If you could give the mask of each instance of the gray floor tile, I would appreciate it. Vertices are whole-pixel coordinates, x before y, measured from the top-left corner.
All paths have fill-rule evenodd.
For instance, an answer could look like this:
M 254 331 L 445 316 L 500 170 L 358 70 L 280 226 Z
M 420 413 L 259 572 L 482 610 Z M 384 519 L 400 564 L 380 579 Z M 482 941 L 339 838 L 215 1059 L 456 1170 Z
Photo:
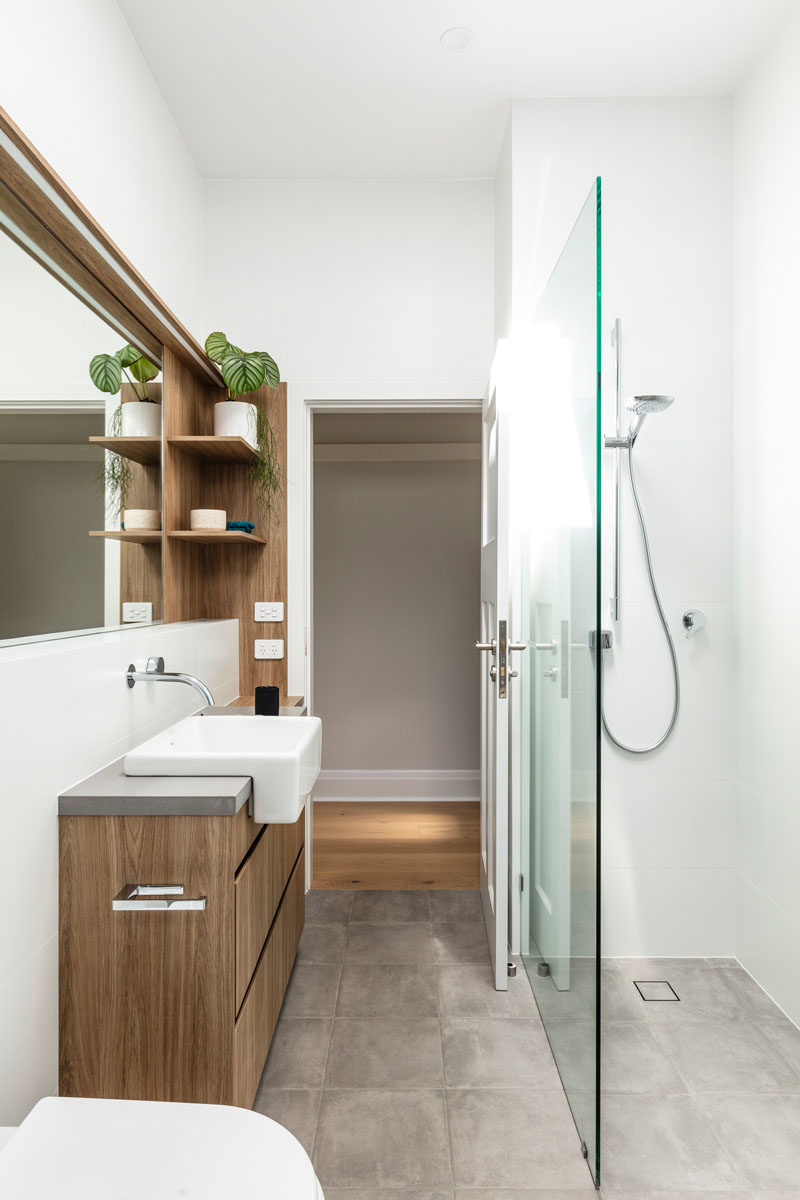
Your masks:
M 777 1049 L 784 1059 L 796 1072 L 800 1075 L 800 1030 L 786 1018 L 782 1022 L 774 1021 L 767 1021 L 760 1025 L 761 1030 L 769 1040 Z
M 281 1011 L 281 1017 L 332 1017 L 335 1011 L 340 977 L 342 969 L 339 964 L 316 964 L 299 962 L 294 966 Z
M 632 982 L 616 969 L 604 965 L 601 971 L 602 1005 L 603 1020 L 612 1021 L 634 1020 L 645 1021 L 644 1003 Z
M 741 999 L 729 987 L 726 980 L 726 970 L 708 968 L 702 960 L 616 960 L 617 968 L 629 982 L 667 980 L 678 995 L 679 1002 L 640 1002 L 646 1021 L 656 1024 L 683 1022 L 690 1019 L 740 1019 L 748 1014 Z M 686 962 L 702 964 L 686 966 Z
M 427 891 L 422 890 L 404 891 L 383 891 L 361 890 L 355 892 L 351 916 L 351 922 L 365 922 L 371 924 L 388 924 L 431 921 Z
M 325 1200 L 453 1200 L 453 1194 L 451 1190 L 435 1190 L 401 1189 L 325 1188 Z
M 557 1091 L 560 1084 L 544 1030 L 539 1020 L 509 1019 L 500 1021 L 473 1019 L 464 1020 L 442 1019 L 442 1032 L 446 1086 L 455 1088 L 510 1087 Z
M 598 1194 L 593 1187 L 579 1189 L 568 1189 L 555 1190 L 530 1188 L 532 1189 L 471 1189 L 456 1189 L 455 1200 L 598 1200 Z
M 738 966 L 733 969 L 720 969 L 719 974 L 732 994 L 735 996 L 740 1008 L 739 1017 L 784 1021 L 786 1017 L 768 995 L 744 969 Z
M 560 1077 L 568 1094 L 579 1092 L 588 1092 L 593 1089 L 596 1072 L 596 1026 L 594 1021 L 574 1020 L 551 1020 L 546 1021 L 545 1028 Z
M 330 1088 L 394 1088 L 436 1088 L 443 1086 L 441 1033 L 438 1019 L 337 1019 L 334 1024 L 328 1060 L 325 1087 Z
M 602 1186 L 602 1200 L 751 1200 L 751 1193 L 746 1191 L 694 1190 L 641 1191 L 637 1192 L 612 1190 Z M 784 1200 L 791 1200 L 788 1196 Z
M 596 989 L 597 973 L 594 964 L 587 965 L 583 962 L 571 966 L 569 978 L 569 987 L 561 990 L 557 988 L 553 976 L 539 976 L 537 969 L 538 960 L 526 960 L 526 969 L 537 1004 L 544 1020 L 557 1019 L 587 1019 L 594 1016 L 596 1004 Z M 620 976 L 608 974 L 608 982 L 612 989 L 619 989 L 619 995 L 614 997 L 614 1008 L 623 1005 L 624 983 Z M 633 1019 L 636 1011 L 631 1000 L 630 1014 Z
M 305 963 L 342 963 L 347 939 L 348 926 L 336 923 L 322 924 L 307 924 L 304 928 L 298 949 L 297 961 Z
M 732 969 L 739 968 L 740 964 L 736 958 L 726 958 L 707 958 L 704 960 L 707 966 L 714 968 L 725 968 Z
M 455 1183 L 458 1188 L 495 1186 L 524 1188 L 535 1180 L 540 1188 L 587 1188 L 588 1170 L 581 1154 L 579 1138 L 563 1093 L 513 1089 L 453 1089 L 446 1093 Z
M 645 1024 L 625 1022 L 606 1022 L 601 1026 L 601 1078 L 603 1092 L 681 1094 L 687 1091 L 685 1082 L 657 1039 L 657 1035 Z
M 444 1091 L 348 1091 L 326 1090 L 323 1094 L 314 1155 L 314 1165 L 323 1189 L 339 1187 L 360 1188 L 448 1188 L 452 1186 L 444 1098 Z
M 455 963 L 490 963 L 489 945 L 483 923 L 471 922 L 435 922 L 432 927 L 435 960 L 440 964 Z
M 337 1010 L 337 1015 L 343 1017 L 377 1017 L 392 1018 L 415 1017 L 436 1017 L 438 1013 L 435 966 L 431 965 L 397 964 L 345 964 L 342 973 Z
M 323 924 L 338 923 L 345 924 L 349 923 L 355 892 L 351 890 L 336 890 L 312 889 L 305 895 L 305 918 L 306 924 Z
M 654 1034 L 659 1044 L 673 1061 L 690 1092 L 800 1092 L 800 1076 L 785 1061 L 776 1047 L 755 1023 L 742 1021 L 708 1022 L 688 1022 L 654 1029 Z
M 509 986 L 507 992 L 499 992 L 494 989 L 491 968 L 475 965 L 437 966 L 440 1011 L 442 1016 L 453 1017 L 521 1017 L 538 1018 L 538 1012 L 527 980 L 522 974 L 508 980 Z
M 320 1091 L 306 1090 L 267 1089 L 258 1092 L 253 1108 L 256 1111 L 276 1121 L 296 1137 L 310 1156 L 312 1152 L 317 1120 L 317 1116 L 321 1095 Z
M 432 922 L 473 921 L 483 923 L 484 919 L 480 890 L 437 890 L 428 892 L 431 917 Z
M 603 1187 L 620 1191 L 648 1191 L 656 1186 L 662 1191 L 685 1190 L 698 1191 L 739 1190 L 743 1183 L 736 1169 L 715 1136 L 696 1099 L 690 1096 L 656 1096 L 613 1094 L 602 1097 L 602 1150 L 601 1167 Z
M 432 940 L 430 926 L 424 923 L 387 925 L 354 924 L 350 926 L 344 962 L 387 964 L 420 963 L 431 963 L 433 959 Z
M 261 1079 L 260 1088 L 318 1089 L 322 1087 L 332 1023 L 330 1019 L 291 1019 L 281 1018 L 276 1027 L 264 1072 Z
M 751 1188 L 796 1190 L 800 1176 L 800 1096 L 759 1095 L 705 1095 L 697 1098 L 711 1127 L 739 1169 L 744 1180 Z

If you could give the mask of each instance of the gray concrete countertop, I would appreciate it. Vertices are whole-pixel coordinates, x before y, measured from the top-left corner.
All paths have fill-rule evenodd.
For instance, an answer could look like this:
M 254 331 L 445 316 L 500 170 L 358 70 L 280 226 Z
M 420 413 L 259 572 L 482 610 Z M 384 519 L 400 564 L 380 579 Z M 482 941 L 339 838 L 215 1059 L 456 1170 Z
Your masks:
M 125 776 L 123 756 L 60 795 L 58 802 L 58 814 L 65 816 L 184 816 L 188 815 L 233 816 L 248 802 L 252 789 L 251 777 Z M 203 710 L 203 715 L 216 716 L 254 715 L 254 708 L 214 706 Z M 305 715 L 306 708 L 281 708 L 280 716 Z
M 162 776 L 134 777 L 124 775 L 124 757 L 110 764 L 60 795 L 58 803 L 58 814 L 65 816 L 87 815 L 102 816 L 184 816 L 188 815 L 233 816 L 248 802 L 252 788 L 251 777 L 172 777 Z

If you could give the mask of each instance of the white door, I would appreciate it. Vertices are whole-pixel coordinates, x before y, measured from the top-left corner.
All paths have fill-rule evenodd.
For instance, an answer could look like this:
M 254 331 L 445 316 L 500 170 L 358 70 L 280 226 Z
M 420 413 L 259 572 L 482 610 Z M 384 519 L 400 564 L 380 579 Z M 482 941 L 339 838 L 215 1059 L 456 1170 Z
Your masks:
M 508 552 L 508 487 L 509 475 L 508 424 L 498 411 L 497 392 L 492 391 L 483 406 L 482 455 L 481 588 L 480 640 L 477 645 L 481 655 L 481 892 L 496 989 L 508 989 L 508 781 L 509 761 L 508 668 L 509 557 Z

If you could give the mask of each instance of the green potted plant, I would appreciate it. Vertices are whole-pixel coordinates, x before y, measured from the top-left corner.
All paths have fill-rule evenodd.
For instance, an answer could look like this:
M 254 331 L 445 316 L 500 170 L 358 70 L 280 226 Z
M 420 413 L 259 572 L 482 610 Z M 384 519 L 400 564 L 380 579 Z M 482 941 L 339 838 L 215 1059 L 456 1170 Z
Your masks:
M 157 400 L 149 395 L 147 385 L 159 374 L 159 368 L 154 364 L 135 347 L 129 344 L 112 354 L 101 353 L 93 357 L 90 363 L 89 372 L 93 383 L 101 391 L 110 394 L 118 394 L 121 390 L 124 376 L 132 386 L 137 399 L 120 405 L 112 421 L 116 428 L 116 435 L 133 437 L 150 436 L 161 436 L 161 411 Z
M 276 387 L 280 380 L 279 369 L 273 358 L 264 351 L 247 352 L 229 342 L 225 333 L 217 331 L 209 335 L 205 343 L 206 354 L 218 365 L 227 389 L 228 399 L 214 404 L 214 434 L 221 436 L 240 436 L 255 449 L 256 457 L 250 466 L 250 478 L 259 512 L 269 517 L 273 501 L 282 488 L 282 474 L 274 443 L 274 435 L 265 410 L 250 402 L 238 399 L 258 391 L 265 383 L 271 387 Z

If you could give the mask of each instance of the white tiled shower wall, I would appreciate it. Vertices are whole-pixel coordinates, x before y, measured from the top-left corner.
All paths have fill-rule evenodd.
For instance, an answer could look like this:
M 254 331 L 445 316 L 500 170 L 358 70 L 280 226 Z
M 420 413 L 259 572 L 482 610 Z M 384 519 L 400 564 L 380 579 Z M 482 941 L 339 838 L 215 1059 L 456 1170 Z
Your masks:
M 733 884 L 732 295 L 731 102 L 726 100 L 514 101 L 496 183 L 496 322 L 498 333 L 524 328 L 597 174 L 603 178 L 603 248 L 604 426 L 613 430 L 613 363 L 608 340 L 615 316 L 623 321 L 623 395 L 650 392 L 674 394 L 677 402 L 666 414 L 651 417 L 636 447 L 641 497 L 646 510 L 657 577 L 678 652 L 682 676 L 682 710 L 676 734 L 662 750 L 634 759 L 603 742 L 603 952 L 612 956 L 677 955 L 728 955 L 734 952 Z M 607 659 L 607 712 L 618 736 L 635 744 L 657 738 L 671 712 L 671 675 L 667 653 L 650 598 L 630 496 L 623 507 L 622 620 L 614 626 L 615 647 Z M 691 643 L 682 637 L 681 614 L 688 607 L 701 607 L 709 618 L 706 631 Z M 603 496 L 605 536 L 604 624 L 609 625 L 611 493 Z M 606 453 L 603 466 L 610 480 L 614 461 Z

